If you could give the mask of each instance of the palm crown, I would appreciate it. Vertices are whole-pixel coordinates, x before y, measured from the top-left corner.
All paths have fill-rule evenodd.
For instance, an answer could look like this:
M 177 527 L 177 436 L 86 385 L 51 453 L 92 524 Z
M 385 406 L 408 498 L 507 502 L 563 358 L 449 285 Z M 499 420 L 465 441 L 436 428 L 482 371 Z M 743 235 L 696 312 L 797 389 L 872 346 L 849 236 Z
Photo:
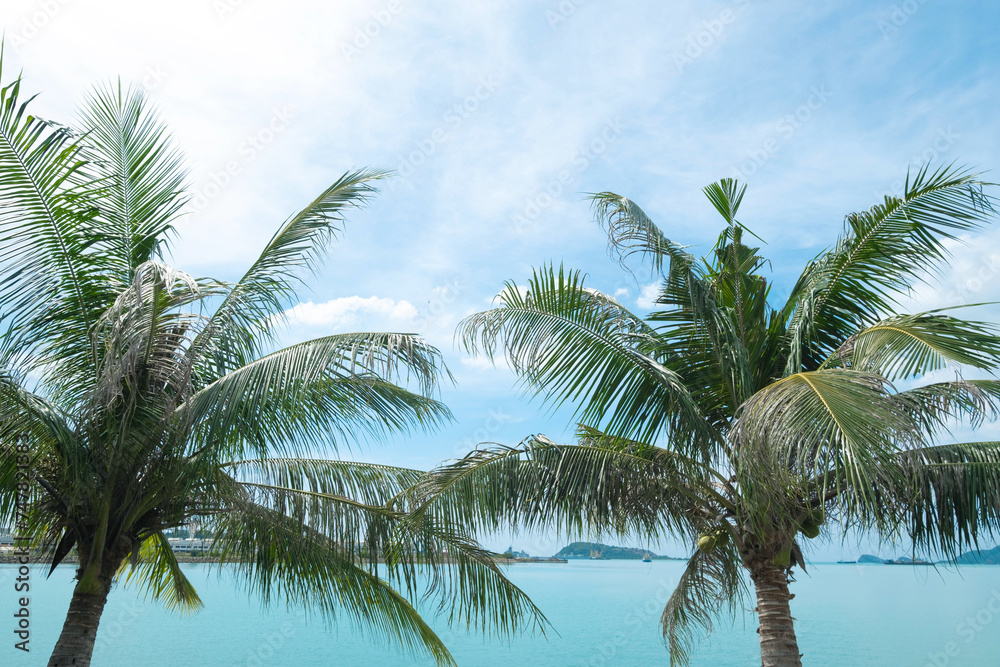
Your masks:
M 316 457 L 362 437 L 433 427 L 451 415 L 431 394 L 447 373 L 438 351 L 413 334 L 339 333 L 276 350 L 276 330 L 301 278 L 341 230 L 345 212 L 366 202 L 383 172 L 366 170 L 347 173 L 284 223 L 246 273 L 235 283 L 192 277 L 161 262 L 184 202 L 182 160 L 140 91 L 113 86 L 98 88 L 83 108 L 80 131 L 30 116 L 17 79 L 0 93 L 0 307 L 5 327 L 0 354 L 0 521 L 18 520 L 19 537 L 50 552 L 54 568 L 75 546 L 80 562 L 70 613 L 49 664 L 89 664 L 101 612 L 113 579 L 120 575 L 170 606 L 193 610 L 202 604 L 174 557 L 163 531 L 196 520 L 214 533 L 214 549 L 263 600 L 309 605 L 328 618 L 341 614 L 449 665 L 452 656 L 410 603 L 419 590 L 437 597 L 451 621 L 507 634 L 545 621 L 461 527 L 430 515 L 404 522 L 419 471 Z M 18 496 L 22 481 L 31 489 L 26 504 Z M 14 454 L 27 449 L 27 465 Z
M 579 444 L 562 446 L 538 435 L 515 447 L 486 446 L 461 460 L 441 467 L 428 481 L 428 508 L 447 507 L 455 519 L 483 529 L 554 527 L 569 533 L 608 532 L 650 539 L 678 535 L 698 545 L 661 619 L 672 662 L 686 662 L 698 624 L 709 629 L 719 609 L 737 610 L 749 589 L 743 573 L 748 573 L 756 591 L 764 666 L 801 664 L 788 603 L 792 567 L 805 567 L 800 536 L 816 537 L 825 521 L 891 538 L 906 534 L 918 550 L 954 555 L 962 545 L 975 545 L 982 530 L 992 535 L 1000 519 L 1000 443 L 939 444 L 956 418 L 975 425 L 995 414 L 1000 387 L 996 380 L 965 380 L 960 371 L 949 381 L 926 383 L 934 372 L 949 368 L 994 372 L 1000 364 L 1000 338 L 994 325 L 959 319 L 945 311 L 899 314 L 894 299 L 946 258 L 945 240 L 980 227 L 993 215 L 992 201 L 974 176 L 951 169 L 923 170 L 907 181 L 905 193 L 848 218 L 837 243 L 808 263 L 784 304 L 775 307 L 759 250 L 745 243 L 750 232 L 736 219 L 745 188 L 728 178 L 704 190 L 726 225 L 711 253 L 701 261 L 673 242 L 630 200 L 609 192 L 593 196 L 596 213 L 609 232 L 611 250 L 624 262 L 633 253 L 648 259 L 659 278 L 658 310 L 643 319 L 606 294 L 585 286 L 580 272 L 549 266 L 534 272 L 525 290 L 509 282 L 495 309 L 470 316 L 457 334 L 469 351 L 504 355 L 527 387 L 552 405 L 570 404 L 580 422 Z

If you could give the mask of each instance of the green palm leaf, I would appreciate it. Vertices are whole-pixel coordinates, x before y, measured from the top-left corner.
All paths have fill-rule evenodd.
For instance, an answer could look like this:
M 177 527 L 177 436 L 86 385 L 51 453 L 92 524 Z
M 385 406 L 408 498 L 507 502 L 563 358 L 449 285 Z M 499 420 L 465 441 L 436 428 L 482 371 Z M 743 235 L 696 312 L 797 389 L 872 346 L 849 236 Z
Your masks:
M 209 359 L 211 369 L 204 372 L 217 376 L 244 365 L 264 351 L 264 346 L 273 340 L 274 325 L 282 319 L 283 312 L 301 281 L 303 272 L 315 269 L 330 244 L 343 229 L 345 211 L 363 206 L 376 191 L 372 183 L 386 176 L 386 172 L 375 170 L 359 170 L 345 174 L 307 206 L 283 224 L 247 272 L 233 287 L 193 346 Z
M 847 516 L 859 510 L 856 504 L 870 509 L 878 504 L 874 489 L 881 485 L 897 483 L 898 477 L 893 461 L 900 451 L 923 445 L 920 425 L 903 406 L 888 393 L 885 379 L 880 376 L 855 371 L 825 370 L 793 375 L 778 381 L 760 391 L 744 404 L 730 435 L 739 452 L 736 474 L 743 480 L 756 480 L 755 485 L 745 484 L 742 491 L 747 497 L 757 494 L 773 498 L 775 490 L 800 487 L 805 479 L 818 478 L 817 494 L 821 498 L 851 490 L 843 507 Z
M 482 548 L 464 526 L 449 525 L 430 512 L 422 511 L 418 515 L 408 514 L 395 527 L 387 543 L 385 553 L 391 577 L 400 581 L 412 596 L 422 591 L 422 600 L 438 599 L 437 612 L 446 616 L 448 623 L 475 630 L 485 635 L 507 640 L 526 631 L 536 631 L 543 635 L 550 624 L 544 615 L 525 593 L 505 576 L 496 559 L 496 555 Z M 418 567 L 412 567 L 415 554 Z
M 295 520 L 250 502 L 241 501 L 219 514 L 212 524 L 216 531 L 215 545 L 224 561 L 232 563 L 236 573 L 265 605 L 278 601 L 318 609 L 327 620 L 343 615 L 356 623 L 359 630 L 373 629 L 411 653 L 421 652 L 430 656 L 440 665 L 455 665 L 446 647 L 409 602 L 385 581 L 361 567 L 352 554 L 316 531 L 305 528 Z
M 321 535 L 347 553 L 367 553 L 370 564 L 384 556 L 388 582 L 399 582 L 410 598 L 438 599 L 438 613 L 447 611 L 449 623 L 508 638 L 529 628 L 544 632 L 547 621 L 527 596 L 504 576 L 491 553 L 480 548 L 461 526 L 447 525 L 425 512 L 415 522 L 408 513 L 412 486 L 419 484 L 421 472 L 403 469 L 346 462 L 269 462 L 254 461 L 226 466 L 236 472 L 239 482 L 256 505 L 266 507 Z M 379 505 L 360 502 L 342 493 L 352 486 Z M 372 489 L 383 488 L 382 498 L 373 498 Z M 288 481 L 299 483 L 294 487 L 276 485 Z
M 144 591 L 148 599 L 160 601 L 170 610 L 185 613 L 192 613 L 201 609 L 203 604 L 194 587 L 180 568 L 173 551 L 167 539 L 160 531 L 142 541 L 140 554 L 137 558 L 135 567 L 123 564 L 119 574 L 126 585 L 137 585 Z
M 164 125 L 147 101 L 141 88 L 122 89 L 121 81 L 96 88 L 86 102 L 81 115 L 81 123 L 87 130 L 82 153 L 89 163 L 87 169 L 101 185 L 100 197 L 90 200 L 98 209 L 92 222 L 97 236 L 95 251 L 101 253 L 106 266 L 114 266 L 113 277 L 123 285 L 131 283 L 133 274 L 139 266 L 166 250 L 165 243 L 173 232 L 173 223 L 186 200 L 183 190 L 185 176 L 180 155 L 174 146 Z
M 711 435 L 679 374 L 640 351 L 641 342 L 650 330 L 642 321 L 605 295 L 585 288 L 580 273 L 550 267 L 533 273 L 525 296 L 511 283 L 501 295 L 502 306 L 467 318 L 459 325 L 458 334 L 468 352 L 484 351 L 491 359 L 500 346 L 516 372 L 520 374 L 526 383 L 554 409 L 568 402 L 575 404 L 574 416 L 582 422 L 615 435 L 646 441 L 668 434 L 677 447 L 703 447 Z
M 849 215 L 845 222 L 845 231 L 836 244 L 807 265 L 782 310 L 789 319 L 790 354 L 786 374 L 813 369 L 845 339 L 857 330 L 880 320 L 882 315 L 891 311 L 893 294 L 906 293 L 914 280 L 939 267 L 948 255 L 944 242 L 961 233 L 980 229 L 993 213 L 992 199 L 983 193 L 982 184 L 972 174 L 949 167 L 931 171 L 926 167 L 907 179 L 902 197 L 886 197 L 884 202 L 865 212 Z
M 6 335 L 4 350 L 15 359 L 31 350 L 59 369 L 78 367 L 93 373 L 97 362 L 97 352 L 86 337 L 95 319 L 95 305 L 99 308 L 113 292 L 100 282 L 99 263 L 86 251 L 90 242 L 89 221 L 93 214 L 83 203 L 94 188 L 92 182 L 75 182 L 73 176 L 83 165 L 79 142 L 70 130 L 32 116 L 27 109 L 33 98 L 22 102 L 20 78 L 0 89 L 0 221 L 0 309 L 12 330 Z M 0 78 L 4 74 L 0 55 Z
M 959 364 L 980 369 L 992 369 L 1000 363 L 1000 339 L 997 327 L 989 323 L 961 320 L 934 312 L 900 315 L 887 318 L 854 334 L 837 349 L 824 365 L 843 365 L 859 371 L 877 373 L 893 380 L 921 376 L 944 368 L 951 364 Z
M 691 506 L 691 495 L 699 493 L 698 484 L 681 470 L 693 470 L 697 464 L 666 451 L 642 445 L 639 449 L 611 447 L 605 444 L 559 445 L 542 436 L 532 436 L 517 447 L 485 446 L 456 461 L 444 464 L 429 473 L 413 491 L 417 501 L 408 516 L 414 521 L 428 512 L 451 525 L 462 525 L 475 532 L 494 532 L 498 530 L 554 530 L 564 536 L 635 535 L 655 539 L 668 532 L 691 534 L 684 511 Z
M 902 474 L 892 483 L 882 483 L 876 490 L 883 508 L 874 508 L 863 516 L 862 526 L 883 523 L 886 514 L 903 517 L 893 528 L 910 536 L 916 550 L 949 558 L 957 557 L 963 548 L 979 548 L 981 539 L 995 540 L 1000 531 L 1000 443 L 996 442 L 950 444 L 923 448 L 898 454 L 897 465 Z
M 910 414 L 915 423 L 919 423 L 928 440 L 949 432 L 956 422 L 963 422 L 973 428 L 979 428 L 985 419 L 996 419 L 1000 414 L 1000 380 L 969 380 L 957 379 L 954 381 L 930 384 L 895 394 L 891 398 Z
M 178 417 L 198 429 L 201 443 L 227 448 L 228 456 L 244 456 L 246 448 L 261 455 L 292 451 L 306 456 L 305 442 L 337 444 L 337 437 L 356 438 L 355 428 L 377 435 L 398 429 L 428 428 L 450 418 L 450 412 L 438 401 L 407 391 L 380 378 L 397 376 L 415 378 L 423 391 L 430 391 L 439 379 L 440 353 L 417 337 L 405 334 L 365 333 L 328 336 L 292 346 L 263 357 L 228 374 L 196 392 L 178 410 Z
M 672 272 L 686 264 L 693 263 L 693 257 L 683 251 L 683 247 L 670 241 L 640 207 L 626 197 L 610 192 L 591 194 L 592 205 L 596 218 L 607 230 L 609 237 L 609 251 L 616 255 L 623 267 L 630 256 L 636 254 L 649 259 L 655 272 L 662 273 L 665 261 Z
M 743 603 L 749 598 L 746 581 L 742 575 L 739 556 L 731 544 L 710 551 L 698 550 L 691 556 L 674 591 L 668 600 L 661 615 L 661 625 L 664 641 L 669 649 L 671 666 L 686 665 L 690 661 L 691 651 L 701 637 L 712 632 L 715 618 L 726 609 L 735 617 Z
M 424 473 L 418 470 L 354 461 L 334 461 L 323 459 L 284 458 L 269 458 L 229 462 L 223 466 L 239 479 L 254 482 L 263 482 L 282 487 L 315 491 L 321 493 L 357 499 L 367 505 L 386 505 L 416 484 Z

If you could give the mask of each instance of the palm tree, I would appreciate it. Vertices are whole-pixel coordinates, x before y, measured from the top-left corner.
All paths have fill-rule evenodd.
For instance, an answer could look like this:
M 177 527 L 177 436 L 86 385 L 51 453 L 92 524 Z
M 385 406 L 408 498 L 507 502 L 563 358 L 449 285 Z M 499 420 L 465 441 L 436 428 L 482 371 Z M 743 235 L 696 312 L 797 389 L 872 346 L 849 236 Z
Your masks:
M 84 106 L 79 131 L 31 116 L 17 80 L 0 90 L 0 309 L 4 326 L 0 356 L 0 523 L 17 524 L 20 541 L 52 557 L 52 569 L 75 548 L 80 563 L 69 611 L 49 665 L 89 665 L 106 596 L 118 578 L 181 612 L 197 610 L 202 603 L 174 556 L 164 531 L 196 522 L 214 534 L 213 550 L 261 601 L 306 605 L 330 620 L 340 615 L 444 664 L 454 664 L 449 652 L 414 607 L 420 593 L 437 599 L 451 621 L 505 635 L 546 621 L 461 527 L 431 517 L 403 524 L 418 471 L 322 458 L 324 454 L 360 439 L 435 427 L 452 415 L 432 394 L 448 373 L 437 350 L 412 333 L 351 333 L 331 335 L 277 350 L 275 345 L 283 312 L 295 294 L 302 272 L 319 262 L 331 240 L 341 233 L 346 212 L 367 202 L 384 173 L 366 170 L 347 173 L 282 225 L 247 272 L 235 283 L 192 277 L 161 262 L 186 199 L 180 155 L 141 91 L 99 86 Z
M 896 313 L 896 297 L 947 259 L 945 241 L 986 224 L 993 212 L 991 199 L 974 176 L 948 168 L 920 172 L 907 182 L 904 194 L 846 218 L 845 230 L 834 245 L 808 263 L 784 303 L 775 306 L 759 250 L 744 243 L 750 233 L 736 218 L 746 188 L 728 178 L 704 189 L 726 224 L 709 256 L 699 260 L 668 239 L 636 204 L 611 192 L 593 196 L 597 216 L 609 232 L 610 248 L 623 264 L 635 252 L 650 260 L 659 280 L 658 311 L 643 319 L 611 297 L 585 285 L 580 272 L 549 266 L 535 270 L 525 289 L 508 282 L 496 308 L 467 317 L 456 334 L 469 352 L 506 357 L 526 388 L 554 408 L 569 404 L 579 424 L 579 443 L 566 446 L 537 435 L 514 447 L 488 445 L 425 476 L 411 522 L 425 510 L 478 531 L 552 528 L 570 535 L 610 533 L 648 539 L 672 536 L 688 540 L 694 551 L 660 619 L 672 664 L 686 664 L 694 641 L 725 609 L 736 614 L 755 591 L 763 666 L 801 665 L 789 602 L 794 568 L 805 569 L 804 538 L 817 538 L 824 523 L 888 539 L 911 538 L 915 552 L 953 555 L 1000 527 L 1000 442 L 945 444 L 957 419 L 975 427 L 997 413 L 1000 385 L 995 379 L 963 379 L 963 371 L 992 374 L 1000 367 L 1000 339 L 996 325 L 960 319 L 946 311 Z

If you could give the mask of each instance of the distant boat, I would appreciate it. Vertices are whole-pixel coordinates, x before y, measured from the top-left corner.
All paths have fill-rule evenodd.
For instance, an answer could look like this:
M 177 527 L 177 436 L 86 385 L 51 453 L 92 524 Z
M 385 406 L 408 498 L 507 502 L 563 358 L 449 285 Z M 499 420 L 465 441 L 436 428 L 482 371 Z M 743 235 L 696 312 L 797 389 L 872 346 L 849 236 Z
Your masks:
M 647 563 L 651 563 L 652 559 L 651 555 L 647 553 L 642 559 L 642 562 Z
M 596 560 L 601 559 L 601 552 L 597 550 L 592 550 L 591 549 L 589 558 L 593 560 Z
M 837 564 L 857 564 L 857 560 L 847 561 L 843 560 L 839 560 L 838 559 Z

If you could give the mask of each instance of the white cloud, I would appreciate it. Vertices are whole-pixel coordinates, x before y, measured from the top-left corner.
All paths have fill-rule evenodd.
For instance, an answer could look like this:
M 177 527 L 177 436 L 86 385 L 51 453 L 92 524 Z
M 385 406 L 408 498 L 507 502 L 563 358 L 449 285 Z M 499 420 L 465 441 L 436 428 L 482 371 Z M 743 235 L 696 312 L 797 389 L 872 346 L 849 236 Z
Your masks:
M 960 240 L 946 241 L 945 245 L 952 256 L 938 273 L 926 276 L 926 282 L 915 286 L 911 294 L 901 298 L 901 311 L 915 312 L 978 303 L 994 303 L 1000 300 L 1000 230 L 991 230 L 986 233 L 977 236 L 965 235 Z M 982 319 L 987 315 L 982 309 L 957 313 L 956 316 L 968 319 Z M 989 314 L 994 316 L 996 308 L 989 308 Z
M 649 310 L 655 307 L 656 303 L 655 303 L 659 290 L 659 282 L 654 282 L 650 284 L 642 286 L 641 289 L 640 294 L 637 300 L 637 305 L 641 308 Z
M 460 361 L 463 367 L 473 370 L 482 371 L 487 371 L 499 368 L 505 368 L 504 358 L 497 359 L 495 362 L 484 356 L 478 356 L 476 357 L 463 357 Z
M 333 299 L 319 304 L 311 301 L 300 303 L 284 312 L 292 326 L 319 327 L 328 327 L 337 328 L 357 323 L 359 321 L 372 319 L 383 322 L 396 323 L 408 322 L 416 318 L 418 311 L 411 303 L 405 300 L 396 301 L 390 298 L 352 296 Z

